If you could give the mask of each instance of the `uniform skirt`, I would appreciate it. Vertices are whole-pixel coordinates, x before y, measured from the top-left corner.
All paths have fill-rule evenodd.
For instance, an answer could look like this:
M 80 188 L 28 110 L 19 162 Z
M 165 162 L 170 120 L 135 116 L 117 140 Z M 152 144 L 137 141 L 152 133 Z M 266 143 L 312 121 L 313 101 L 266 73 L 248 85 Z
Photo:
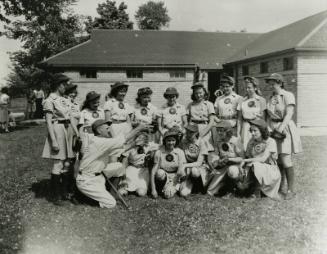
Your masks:
M 9 120 L 8 105 L 0 105 L 0 123 L 7 123 Z
M 131 123 L 125 122 L 121 122 L 123 123 L 112 123 L 111 128 L 113 137 L 116 137 L 122 134 L 125 136 L 132 131 L 132 128 Z
M 254 162 L 253 165 L 253 171 L 256 178 L 260 185 L 260 189 L 266 196 L 274 199 L 278 199 L 279 197 L 278 193 L 280 185 L 281 180 L 281 176 L 280 171 L 277 165 L 271 165 L 266 163 Z
M 284 132 L 286 135 L 285 139 L 281 140 L 276 140 L 277 146 L 278 154 L 296 154 L 302 152 L 302 146 L 300 136 L 298 132 L 297 128 L 293 120 L 291 120 L 288 124 L 284 130 Z M 272 131 L 278 128 L 281 124 L 281 122 L 276 122 L 268 121 L 269 126 Z
M 214 145 L 213 147 L 214 143 L 212 133 L 210 130 L 206 135 L 202 137 L 203 140 L 206 147 L 207 151 L 214 151 Z M 199 130 L 200 136 L 201 134 L 208 125 L 209 124 L 197 124 Z
M 247 146 L 247 145 L 249 141 L 252 137 L 251 133 L 250 132 L 250 123 L 248 121 L 244 121 L 244 119 L 241 127 L 241 139 L 243 146 L 244 150 L 246 150 Z
M 42 155 L 43 158 L 55 159 L 60 160 L 65 160 L 68 158 L 74 158 L 75 156 L 72 149 L 74 133 L 73 129 L 70 124 L 69 124 L 67 128 L 65 128 L 64 124 L 54 123 L 53 122 L 53 127 L 55 136 L 59 147 L 59 152 L 55 153 L 52 151 L 51 140 L 50 136 L 47 137 L 45 143 Z
M 139 189 L 143 189 L 147 190 L 148 188 L 150 176 L 148 168 L 131 166 L 131 165 L 126 168 L 126 177 L 127 189 L 130 193 Z

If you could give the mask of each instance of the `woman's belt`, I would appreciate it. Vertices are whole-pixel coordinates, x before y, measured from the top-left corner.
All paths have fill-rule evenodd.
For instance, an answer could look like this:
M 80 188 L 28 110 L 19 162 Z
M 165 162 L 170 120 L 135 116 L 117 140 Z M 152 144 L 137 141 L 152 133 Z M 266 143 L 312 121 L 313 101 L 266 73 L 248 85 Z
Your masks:
M 242 119 L 244 120 L 242 121 L 249 122 L 253 120 L 255 120 L 255 118 L 251 119 L 247 119 L 243 117 Z
M 271 121 L 274 122 L 283 122 L 283 119 L 274 119 L 270 118 Z
M 92 175 L 97 176 L 101 175 L 103 173 L 99 172 L 96 172 L 98 173 L 91 173 Z M 82 171 L 79 171 L 78 174 L 83 175 Z M 84 175 L 85 175 L 85 174 L 84 173 Z
M 53 120 L 52 123 L 65 124 L 70 124 L 71 123 L 70 119 L 63 119 L 61 120 Z
M 218 116 L 219 119 L 226 120 L 236 120 L 237 118 L 237 116 L 235 115 L 231 116 Z
M 112 119 L 112 123 L 115 124 L 119 123 L 123 123 L 127 122 L 126 118 L 125 120 L 116 120 Z
M 196 124 L 208 124 L 208 121 L 206 120 L 192 120 L 190 121 Z

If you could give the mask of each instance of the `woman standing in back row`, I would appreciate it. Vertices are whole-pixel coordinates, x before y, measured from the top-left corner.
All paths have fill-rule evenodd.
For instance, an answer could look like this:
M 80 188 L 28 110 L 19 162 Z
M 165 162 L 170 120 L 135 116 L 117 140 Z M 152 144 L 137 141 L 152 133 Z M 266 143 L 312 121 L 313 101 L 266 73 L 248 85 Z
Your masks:
M 277 144 L 279 168 L 280 168 L 282 175 L 282 185 L 286 175 L 286 177 L 288 188 L 286 195 L 286 199 L 292 198 L 295 194 L 294 189 L 294 171 L 292 159 L 292 154 L 294 154 L 302 152 L 302 147 L 300 137 L 298 133 L 297 128 L 292 118 L 294 113 L 295 103 L 295 98 L 292 93 L 284 89 L 284 80 L 283 76 L 277 73 L 274 73 L 264 80 L 273 88 L 273 93 L 267 102 L 268 124 L 272 132 L 271 136 L 275 139 Z

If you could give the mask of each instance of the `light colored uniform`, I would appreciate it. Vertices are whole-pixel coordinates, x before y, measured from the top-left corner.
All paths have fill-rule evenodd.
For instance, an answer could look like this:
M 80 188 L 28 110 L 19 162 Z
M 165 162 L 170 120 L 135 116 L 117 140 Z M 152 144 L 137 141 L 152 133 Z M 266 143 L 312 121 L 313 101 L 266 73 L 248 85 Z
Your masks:
M 218 112 L 217 116 L 219 119 L 226 120 L 233 126 L 231 127 L 236 127 L 237 121 L 237 107 L 242 98 L 239 94 L 238 96 L 235 92 L 233 92 L 229 95 L 222 95 L 216 98 L 214 105 Z
M 212 169 L 213 171 L 212 175 L 213 175 L 211 180 L 209 184 L 207 192 L 212 195 L 216 194 L 216 188 L 217 190 L 219 184 L 223 181 L 225 176 L 229 173 L 230 166 L 228 166 L 218 169 L 214 169 L 214 165 L 218 160 L 226 157 L 229 158 L 244 157 L 244 149 L 240 139 L 234 136 L 232 136 L 230 140 L 227 142 L 219 142 L 217 146 L 216 147 L 215 152 L 209 153 L 208 160 L 209 165 Z
M 9 122 L 9 119 L 8 106 L 10 98 L 7 94 L 3 93 L 1 94 L 0 95 L 0 124 L 3 123 Z
M 271 154 L 267 161 L 263 163 L 259 162 L 253 162 L 253 171 L 256 178 L 260 185 L 261 190 L 267 197 L 279 199 L 278 191 L 280 186 L 281 178 L 281 174 L 276 161 L 278 156 L 277 152 L 277 148 L 275 140 L 269 137 L 266 141 L 258 142 L 253 139 L 250 140 L 246 151 L 246 157 L 251 158 L 260 157 L 267 149 Z
M 119 101 L 114 98 L 110 98 L 109 100 L 105 102 L 104 107 L 104 111 L 110 111 L 111 115 L 111 119 L 112 123 L 111 127 L 113 136 L 115 137 L 121 134 L 125 135 L 131 132 L 132 128 L 131 123 L 127 122 L 128 116 L 132 114 L 134 110 L 133 109 L 128 103 Z
M 277 129 L 281 124 L 286 114 L 286 108 L 289 104 L 295 106 L 295 96 L 291 93 L 283 89 L 279 95 L 275 94 L 271 96 L 267 103 L 268 122 L 268 126 L 269 126 L 271 130 Z M 276 140 L 277 144 L 278 154 L 289 154 L 298 153 L 302 152 L 302 146 L 300 136 L 298 132 L 297 128 L 293 120 L 290 120 L 287 126 L 285 127 L 284 132 L 286 134 L 286 138 L 283 140 Z
M 144 149 L 143 153 L 138 153 L 138 148 L 140 147 L 135 147 L 130 150 L 124 154 L 127 158 L 128 162 L 128 165 L 126 169 L 126 175 L 127 191 L 132 192 L 136 191 L 140 189 L 144 190 L 146 194 L 148 189 L 149 181 L 150 177 L 149 168 L 145 167 L 144 162 L 145 164 L 145 158 L 148 152 L 155 151 L 158 149 L 158 144 L 151 142 L 146 146 L 142 148 Z
M 241 136 L 241 140 L 243 144 L 245 150 L 247 146 L 248 141 L 252 138 L 252 136 L 250 132 L 250 125 L 249 121 L 258 118 L 263 118 L 264 114 L 264 112 L 266 109 L 266 101 L 263 97 L 256 95 L 252 98 L 244 97 L 240 102 L 237 107 L 237 111 L 241 112 L 242 117 Z
M 207 163 L 206 164 L 207 160 L 208 152 L 206 148 L 206 146 L 204 142 L 200 137 L 199 139 L 197 139 L 195 143 L 190 143 L 185 139 L 183 139 L 181 143 L 181 147 L 183 150 L 185 154 L 186 162 L 189 163 L 193 163 L 197 161 L 199 156 L 203 156 L 205 157 L 202 165 L 196 168 L 200 173 L 201 179 L 204 187 L 206 187 L 210 179 L 210 171 L 211 171 Z
M 84 127 L 91 126 L 96 120 L 101 119 L 105 119 L 105 117 L 104 110 L 101 108 L 96 109 L 98 110 L 93 111 L 87 108 L 84 108 L 80 113 L 80 117 L 79 124 L 83 125 Z
M 163 179 L 166 178 L 166 182 L 163 188 L 163 193 L 166 198 L 170 198 L 174 196 L 178 191 L 182 192 L 183 185 L 180 184 L 178 180 L 177 171 L 179 167 L 180 163 L 185 163 L 185 156 L 183 151 L 179 148 L 174 148 L 172 152 L 167 152 L 162 145 L 159 150 L 156 151 L 154 159 L 154 163 L 159 165 L 157 173 L 157 178 Z
M 59 148 L 59 152 L 55 154 L 52 150 L 51 141 L 49 134 L 46 140 L 42 155 L 43 158 L 46 158 L 60 160 L 62 161 L 68 158 L 75 158 L 74 154 L 72 150 L 72 147 L 74 132 L 71 124 L 67 124 L 59 123 L 59 121 L 70 120 L 70 109 L 69 104 L 66 98 L 59 96 L 55 93 L 51 93 L 43 102 L 44 113 L 52 113 L 52 120 L 54 132 Z
M 214 106 L 211 102 L 204 100 L 206 101 L 201 101 L 200 103 L 192 102 L 188 105 L 187 109 L 187 113 L 189 116 L 189 122 L 192 124 L 196 124 L 198 127 L 201 136 L 201 132 L 207 127 L 210 120 L 210 116 L 215 114 Z M 204 143 L 206 147 L 207 151 L 213 151 L 214 149 L 213 144 L 213 140 L 211 131 L 209 131 L 203 138 Z
M 94 136 L 93 134 L 84 133 L 82 137 L 82 143 L 84 138 L 88 139 L 88 148 L 84 151 L 82 159 L 79 166 L 79 173 L 76 179 L 77 188 L 85 195 L 99 202 L 100 207 L 105 208 L 111 208 L 116 205 L 116 201 L 110 193 L 106 189 L 105 185 L 106 179 L 103 175 L 102 172 L 106 175 L 107 178 L 123 176 L 125 170 L 120 162 L 109 163 L 109 157 L 114 156 L 121 153 L 126 139 L 121 135 L 115 138 L 106 138 Z
M 137 103 L 135 106 L 134 111 L 132 117 L 132 121 L 134 121 L 138 123 L 148 124 L 152 124 L 152 122 L 156 120 L 158 116 L 158 111 L 157 107 L 150 103 L 145 107 Z M 159 141 L 160 140 L 156 137 L 156 133 L 153 133 L 149 134 L 149 140 L 158 143 Z
M 184 130 L 182 117 L 186 115 L 187 113 L 185 108 L 186 107 L 182 105 L 178 103 L 177 103 L 172 106 L 168 106 L 167 102 L 161 108 L 159 115 L 162 119 L 162 126 L 164 129 L 164 133 L 175 126 L 177 126 L 182 130 Z

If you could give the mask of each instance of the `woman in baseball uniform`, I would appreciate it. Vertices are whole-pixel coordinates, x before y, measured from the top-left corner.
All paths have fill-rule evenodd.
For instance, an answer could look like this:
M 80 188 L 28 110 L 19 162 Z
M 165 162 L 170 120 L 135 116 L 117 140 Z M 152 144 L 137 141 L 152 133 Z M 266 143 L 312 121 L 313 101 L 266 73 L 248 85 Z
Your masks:
M 81 130 L 91 133 L 92 133 L 91 127 L 93 123 L 94 122 L 99 119 L 104 119 L 105 117 L 104 110 L 99 106 L 100 104 L 100 96 L 102 96 L 94 91 L 90 91 L 86 96 L 86 98 L 83 104 L 80 114 L 79 124 L 82 126 Z
M 172 198 L 178 191 L 182 196 L 184 193 L 183 189 L 188 187 L 184 183 L 180 183 L 180 178 L 183 174 L 182 169 L 185 162 L 185 157 L 184 153 L 181 149 L 177 147 L 179 140 L 179 133 L 173 130 L 169 130 L 164 134 L 163 141 L 163 145 L 156 152 L 154 156 L 154 165 L 151 172 L 151 193 L 154 199 L 158 197 L 156 186 L 156 180 L 164 183 L 162 191 L 164 198 Z
M 203 84 L 198 82 L 192 85 L 192 89 L 193 91 L 191 97 L 193 101 L 188 105 L 187 110 L 188 117 L 189 123 L 198 126 L 200 136 L 202 136 L 206 147 L 208 151 L 214 151 L 211 129 L 215 121 L 215 112 L 213 104 L 208 100 L 208 93 Z
M 64 199 L 67 192 L 64 188 L 67 181 L 67 170 L 64 166 L 64 161 L 74 158 L 74 154 L 72 150 L 73 136 L 75 135 L 70 114 L 70 107 L 67 99 L 63 97 L 65 90 L 65 85 L 69 79 L 64 74 L 55 74 L 53 83 L 51 85 L 51 94 L 43 101 L 43 106 L 46 118 L 48 133 L 44 147 L 42 157 L 50 159 L 53 161 L 53 166 L 51 172 L 51 179 L 53 191 L 53 203 L 57 205 L 62 205 L 61 199 Z
M 284 89 L 284 80 L 283 76 L 277 73 L 274 73 L 264 80 L 273 88 L 273 93 L 267 103 L 267 109 L 268 117 L 267 119 L 268 125 L 272 132 L 272 137 L 275 138 L 277 145 L 279 166 L 282 174 L 282 185 L 286 175 L 286 177 L 288 188 L 286 195 L 286 199 L 292 198 L 295 194 L 294 189 L 294 171 L 292 159 L 292 154 L 296 154 L 302 152 L 302 146 L 300 136 L 297 130 L 297 127 L 292 119 L 296 103 L 294 95 L 290 92 Z
M 160 111 L 158 120 L 159 126 L 159 131 L 161 135 L 162 138 L 164 134 L 164 133 L 171 129 L 171 128 L 176 127 L 183 132 L 184 132 L 184 128 L 187 124 L 187 115 L 186 111 L 185 106 L 177 102 L 179 95 L 178 91 L 174 87 L 170 87 L 168 88 L 167 88 L 163 96 L 167 101 L 162 107 Z
M 260 197 L 260 192 L 264 193 L 268 197 L 275 199 L 280 199 L 278 192 L 280 187 L 281 177 L 280 171 L 277 164 L 277 160 L 278 156 L 276 143 L 274 139 L 269 137 L 268 127 L 265 121 L 261 119 L 250 120 L 250 130 L 252 137 L 248 143 L 246 151 L 246 159 L 242 160 L 245 164 L 245 168 L 250 168 L 253 172 L 256 179 L 257 185 L 257 189 L 255 192 L 255 197 Z
M 131 115 L 134 111 L 132 107 L 128 103 L 124 102 L 124 100 L 128 90 L 128 85 L 121 82 L 117 82 L 111 86 L 110 96 L 111 98 L 106 101 L 104 105 L 105 115 L 105 119 L 112 122 L 111 129 L 112 127 L 113 136 L 115 137 L 121 134 L 125 135 L 129 133 L 132 129 L 131 120 Z
M 125 195 L 129 192 L 135 192 L 139 196 L 144 196 L 147 194 L 148 188 L 150 181 L 150 162 L 151 158 L 153 159 L 154 152 L 158 149 L 158 144 L 153 142 L 149 141 L 149 134 L 145 132 L 141 132 L 134 138 L 135 146 L 128 151 L 123 154 L 124 156 L 123 164 L 126 165 L 126 185 L 119 189 L 121 194 Z
M 159 143 L 159 138 L 157 134 L 158 108 L 151 103 L 151 96 L 153 92 L 152 92 L 151 88 L 147 87 L 144 88 L 140 88 L 137 93 L 136 104 L 134 108 L 134 111 L 131 117 L 133 127 L 134 127 L 138 126 L 141 122 L 142 123 L 154 126 L 153 127 L 152 133 L 149 134 L 150 141 L 155 141 L 153 142 Z
M 229 122 L 235 130 L 236 133 L 237 117 L 237 107 L 242 97 L 234 92 L 233 90 L 235 82 L 233 77 L 228 76 L 223 76 L 220 82 L 220 86 L 222 91 L 223 91 L 223 95 L 220 96 L 216 98 L 216 100 L 214 104 L 216 115 L 220 120 L 224 120 Z
M 207 189 L 207 193 L 212 196 L 218 194 L 222 187 L 231 187 L 226 185 L 229 178 L 238 181 L 238 173 L 241 167 L 241 163 L 244 157 L 244 150 L 240 138 L 233 135 L 233 124 L 229 121 L 224 120 L 217 123 L 216 126 L 217 139 L 215 143 L 215 151 L 208 154 L 208 163 L 212 171 L 212 177 L 209 184 Z
M 204 188 L 206 188 L 211 176 L 210 173 L 210 169 L 207 163 L 208 152 L 203 140 L 202 137 L 200 137 L 197 125 L 188 125 L 184 128 L 186 129 L 186 133 L 183 139 L 182 139 L 180 147 L 184 152 L 187 163 L 183 164 L 181 171 L 185 173 L 186 178 L 184 183 L 185 187 L 183 190 L 182 196 L 186 196 L 190 194 L 192 190 L 194 183 L 195 179 L 201 177 L 201 181 Z
M 252 136 L 249 130 L 250 126 L 249 121 L 253 120 L 258 118 L 265 119 L 266 111 L 266 101 L 261 95 L 261 93 L 258 87 L 259 83 L 257 79 L 253 77 L 247 76 L 243 78 L 244 80 L 246 88 L 246 96 L 240 100 L 240 102 L 237 107 L 238 115 L 237 131 L 237 135 L 240 137 L 245 149 L 246 149 L 248 141 L 250 140 Z
M 10 104 L 10 98 L 8 94 L 8 89 L 7 87 L 3 87 L 1 90 L 0 97 L 0 124 L 1 130 L 3 130 L 7 133 L 9 133 L 8 124 L 9 126 L 9 112 L 8 107 Z

